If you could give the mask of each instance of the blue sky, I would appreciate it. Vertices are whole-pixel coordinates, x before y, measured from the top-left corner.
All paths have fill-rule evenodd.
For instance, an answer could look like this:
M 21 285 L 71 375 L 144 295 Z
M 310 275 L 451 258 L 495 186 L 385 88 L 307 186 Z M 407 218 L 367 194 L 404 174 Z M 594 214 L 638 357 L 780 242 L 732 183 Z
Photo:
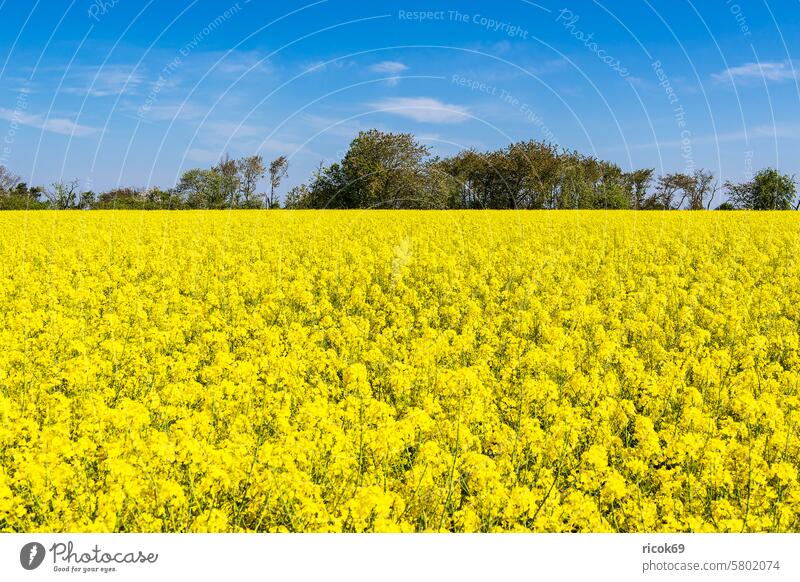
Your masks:
M 520 139 L 539 139 L 614 161 L 624 168 L 653 167 L 659 172 L 707 168 L 724 180 L 741 180 L 760 167 L 775 166 L 788 173 L 800 173 L 797 151 L 800 141 L 800 62 L 798 58 L 800 2 L 647 0 L 640 1 L 506 0 L 499 2 L 357 2 L 334 0 L 310 2 L 73 0 L 0 0 L 0 161 L 32 184 L 79 177 L 85 189 L 100 191 L 119 185 L 172 186 L 184 168 L 212 165 L 224 152 L 236 156 L 260 153 L 268 160 L 283 153 L 291 158 L 289 177 L 282 190 L 305 180 L 317 165 L 338 159 L 360 129 L 413 132 L 439 155 L 449 155 L 463 148 L 495 149 Z

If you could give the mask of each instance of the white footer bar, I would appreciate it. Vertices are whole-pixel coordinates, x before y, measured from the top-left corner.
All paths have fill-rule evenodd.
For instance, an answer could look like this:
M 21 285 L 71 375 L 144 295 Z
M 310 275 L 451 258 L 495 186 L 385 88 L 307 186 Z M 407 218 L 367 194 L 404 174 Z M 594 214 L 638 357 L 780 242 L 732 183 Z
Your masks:
M 1 534 L 0 539 L 0 580 L 131 580 L 153 582 L 198 579 L 319 581 L 324 580 L 421 582 L 515 580 L 611 580 L 615 582 L 644 580 L 719 581 L 739 580 L 800 581 L 800 534 L 468 534 L 142 534 Z

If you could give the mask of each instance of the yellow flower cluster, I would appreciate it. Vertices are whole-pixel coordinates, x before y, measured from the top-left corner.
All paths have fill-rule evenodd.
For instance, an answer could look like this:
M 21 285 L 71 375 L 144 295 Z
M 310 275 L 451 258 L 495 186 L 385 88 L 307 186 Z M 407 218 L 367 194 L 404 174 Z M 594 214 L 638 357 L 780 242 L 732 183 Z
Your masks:
M 2 213 L 0 224 L 0 531 L 348 531 L 536 531 L 541 532 L 800 531 L 800 213 L 464 212 L 371 211 L 111 212 Z

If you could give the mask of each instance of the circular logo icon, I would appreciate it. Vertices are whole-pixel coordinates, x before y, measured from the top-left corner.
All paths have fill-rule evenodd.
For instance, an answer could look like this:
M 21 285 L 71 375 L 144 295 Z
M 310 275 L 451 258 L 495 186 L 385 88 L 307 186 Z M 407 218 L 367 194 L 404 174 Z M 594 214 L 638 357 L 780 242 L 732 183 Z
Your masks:
M 20 562 L 23 568 L 27 570 L 33 570 L 40 566 L 45 557 L 45 549 L 43 545 L 37 542 L 30 542 L 23 546 L 20 553 Z

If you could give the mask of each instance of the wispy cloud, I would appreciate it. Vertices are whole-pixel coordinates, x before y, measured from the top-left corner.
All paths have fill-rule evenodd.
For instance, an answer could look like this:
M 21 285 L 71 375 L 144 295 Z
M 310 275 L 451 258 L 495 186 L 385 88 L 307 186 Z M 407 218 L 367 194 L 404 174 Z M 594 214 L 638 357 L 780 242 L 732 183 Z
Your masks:
M 272 72 L 272 67 L 262 54 L 256 51 L 233 51 L 225 53 L 216 53 L 210 52 L 203 55 L 208 59 L 221 60 L 216 66 L 216 71 L 222 74 L 239 75 L 246 73 L 251 74 L 256 73 L 267 74 Z
M 143 74 L 130 65 L 111 65 L 103 67 L 82 66 L 75 69 L 70 79 L 69 85 L 63 89 L 65 93 L 100 97 L 115 96 L 121 93 L 136 93 L 144 81 Z
M 381 101 L 368 104 L 373 107 L 391 114 L 411 119 L 418 122 L 427 123 L 459 123 L 468 120 L 469 111 L 466 107 L 458 105 L 448 104 L 434 98 L 426 97 L 407 98 L 398 97 L 394 98 L 387 98 Z
M 733 67 L 712 75 L 713 80 L 721 83 L 734 81 L 755 82 L 763 82 L 764 80 L 774 82 L 780 82 L 797 78 L 798 72 L 794 70 L 793 64 L 789 62 L 750 62 L 739 66 Z
M 368 70 L 375 73 L 381 74 L 398 75 L 409 68 L 408 66 L 401 62 L 395 61 L 382 61 L 382 62 L 371 65 Z M 399 77 L 389 77 L 385 82 L 390 86 L 396 86 L 399 82 Z
M 147 121 L 192 121 L 201 118 L 207 114 L 208 109 L 197 104 L 186 101 L 182 103 L 172 103 L 153 105 L 148 106 L 145 112 L 144 119 Z M 130 105 L 132 110 L 137 111 L 139 106 Z
M 21 125 L 37 128 L 50 132 L 65 135 L 74 135 L 80 137 L 85 137 L 96 133 L 99 129 L 92 127 L 78 124 L 71 120 L 66 118 L 46 118 L 42 115 L 36 114 L 30 114 L 5 108 L 0 108 L 0 118 L 8 121 L 15 122 Z
M 526 68 L 538 75 L 542 75 L 550 73 L 563 71 L 573 66 L 568 59 L 564 57 L 544 60 Z
M 408 66 L 401 62 L 395 61 L 382 61 L 382 62 L 374 64 L 369 67 L 369 70 L 376 73 L 389 74 L 398 74 L 408 69 Z
M 320 73 L 326 71 L 342 70 L 353 65 L 352 61 L 343 60 L 339 60 L 326 61 L 322 60 L 314 61 L 303 66 L 304 72 L 307 73 Z
M 304 66 L 304 73 L 316 73 L 323 72 L 326 68 L 326 63 L 323 61 L 316 61 Z

